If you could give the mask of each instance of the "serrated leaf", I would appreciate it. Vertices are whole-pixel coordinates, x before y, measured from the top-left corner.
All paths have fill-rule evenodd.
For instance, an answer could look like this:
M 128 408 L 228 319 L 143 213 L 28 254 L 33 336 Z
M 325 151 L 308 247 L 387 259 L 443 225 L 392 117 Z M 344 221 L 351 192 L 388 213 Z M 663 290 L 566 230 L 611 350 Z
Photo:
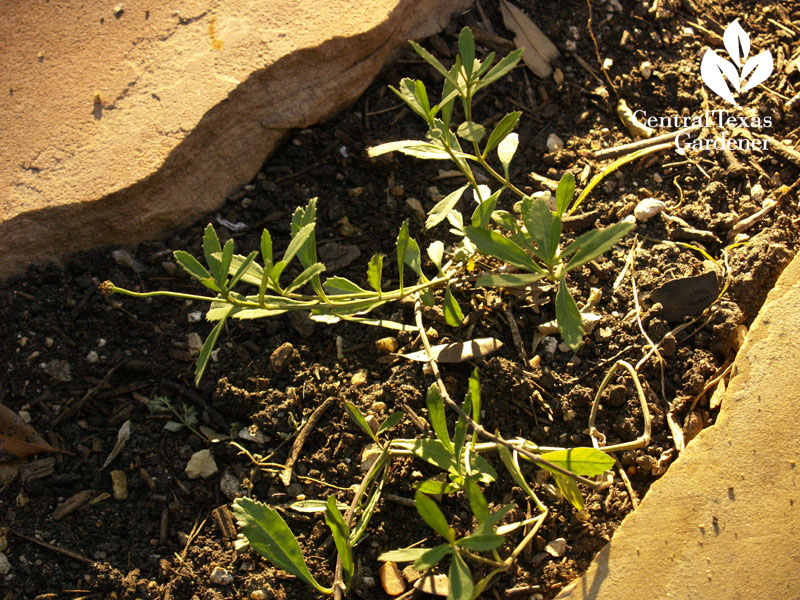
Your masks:
M 453 296 L 449 285 L 448 285 L 445 292 L 444 303 L 443 307 L 446 322 L 452 327 L 460 327 L 464 319 L 462 311 L 458 303 Z
M 489 355 L 495 352 L 501 348 L 503 344 L 500 340 L 493 338 L 478 338 L 464 342 L 460 342 L 437 345 L 431 347 L 431 353 L 434 360 L 441 363 L 459 363 Z M 428 355 L 423 349 L 422 351 L 399 355 L 407 359 L 417 361 L 424 362 L 428 362 Z
M 285 293 L 290 293 L 300 288 L 312 279 L 325 271 L 325 265 L 321 263 L 316 263 L 301 272 L 285 290 Z
M 567 172 L 562 177 L 558 184 L 556 191 L 556 213 L 558 217 L 561 217 L 567 209 L 573 198 L 575 187 L 575 180 L 574 176 L 571 172 Z
M 466 235 L 482 254 L 494 257 L 506 263 L 530 272 L 545 273 L 522 248 L 511 240 L 493 231 L 470 226 L 466 228 Z
M 246 498 L 237 498 L 233 504 L 233 511 L 242 532 L 254 550 L 281 569 L 299 578 L 322 593 L 329 594 L 333 591 L 320 585 L 311 574 L 305 562 L 299 545 L 287 524 L 273 508 Z
M 562 275 L 556 297 L 556 317 L 558 324 L 560 334 L 565 343 L 574 351 L 577 351 L 581 346 L 583 342 L 584 331 L 583 324 L 580 312 L 574 299 L 567 287 L 564 275 Z
M 436 502 L 418 490 L 415 494 L 415 506 L 418 512 L 423 519 L 429 526 L 446 539 L 450 540 L 450 529 L 447 520 L 439 508 Z
M 375 253 L 369 261 L 367 273 L 367 278 L 370 285 L 378 294 L 381 294 L 381 285 L 383 265 L 383 255 Z
M 456 131 L 457 135 L 463 139 L 471 142 L 478 143 L 483 139 L 486 133 L 485 129 L 481 124 L 470 121 L 463 121 L 458 127 Z
M 430 229 L 446 219 L 448 215 L 453 209 L 463 194 L 463 192 L 467 189 L 468 185 L 464 185 L 451 193 L 437 203 L 429 213 L 425 223 L 425 228 Z
M 511 133 L 516 126 L 522 114 L 522 111 L 514 111 L 504 116 L 498 124 L 494 128 L 487 141 L 483 151 L 484 158 L 503 140 Z
M 497 145 L 497 155 L 507 174 L 510 163 L 517 149 L 519 141 L 518 133 L 511 132 Z
M 213 277 L 205 267 L 192 255 L 184 251 L 174 251 L 173 255 L 177 263 L 188 273 L 206 287 L 219 293 L 220 289 Z
M 454 552 L 452 558 L 448 574 L 449 585 L 450 587 L 448 596 L 448 600 L 471 600 L 474 585 L 469 569 L 459 554 L 460 553 Z
M 551 452 L 541 455 L 542 458 L 552 463 L 562 467 L 578 475 L 587 476 L 593 476 L 601 474 L 614 466 L 615 462 L 613 458 L 606 453 L 594 448 L 586 447 L 577 447 L 575 448 L 566 449 Z M 545 465 L 543 468 L 550 470 Z
M 446 449 L 453 455 L 453 449 L 449 435 L 445 417 L 444 403 L 439 389 L 437 384 L 433 383 L 429 388 L 426 397 L 426 405 L 428 409 L 429 419 L 435 434 L 445 449 Z
M 331 532 L 344 572 L 346 576 L 345 582 L 347 588 L 354 572 L 354 565 L 352 553 L 352 549 L 349 538 L 350 534 L 349 528 L 345 522 L 337 506 L 335 497 L 329 495 L 326 506 L 325 520 Z

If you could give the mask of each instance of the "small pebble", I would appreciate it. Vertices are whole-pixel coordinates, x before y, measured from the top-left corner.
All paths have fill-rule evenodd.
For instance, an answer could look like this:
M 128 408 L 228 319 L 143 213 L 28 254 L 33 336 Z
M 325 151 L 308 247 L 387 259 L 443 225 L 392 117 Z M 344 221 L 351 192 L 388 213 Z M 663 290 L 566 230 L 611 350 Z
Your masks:
M 554 354 L 558 346 L 558 342 L 556 338 L 552 336 L 546 336 L 541 340 L 541 344 L 543 352 L 550 355 Z
M 546 142 L 546 146 L 549 152 L 556 152 L 564 148 L 564 143 L 554 132 L 548 135 Z
M 557 86 L 561 86 L 564 82 L 564 75 L 560 68 L 556 68 L 553 73 L 553 77 L 554 81 Z
M 113 250 L 111 254 L 117 264 L 129 268 L 137 273 L 143 273 L 146 269 L 144 265 L 134 258 L 132 254 L 126 250 L 123 249 Z
M 557 557 L 562 557 L 566 553 L 567 543 L 564 538 L 557 538 L 546 544 L 545 551 L 552 556 Z
M 187 345 L 189 353 L 196 357 L 199 354 L 203 346 L 203 342 L 201 338 L 198 333 L 194 332 L 187 335 Z
M 268 600 L 270 597 L 265 590 L 259 589 L 251 592 L 249 596 L 250 600 Z
M 381 583 L 384 590 L 389 596 L 398 596 L 405 592 L 405 583 L 396 564 L 388 560 L 380 566 L 379 573 Z
M 227 570 L 220 567 L 214 567 L 210 576 L 210 579 L 212 583 L 223 586 L 229 585 L 233 581 L 233 577 Z
M 220 481 L 220 489 L 226 497 L 232 500 L 243 493 L 242 492 L 239 481 L 235 474 L 231 470 L 226 470 Z
M 603 60 L 602 66 L 603 70 L 609 70 L 613 65 L 613 61 L 610 57 Z
M 363 578 L 362 582 L 365 587 L 370 588 L 374 587 L 376 583 L 374 577 L 368 576 L 367 576 Z
M 637 221 L 646 222 L 666 209 L 666 205 L 663 201 L 653 198 L 645 198 L 637 204 L 634 210 L 634 215 Z
M 351 378 L 351 385 L 354 387 L 361 387 L 367 383 L 367 372 L 365 369 L 361 369 L 353 374 Z
M 41 368 L 49 375 L 55 379 L 62 382 L 68 382 L 72 381 L 71 372 L 71 364 L 65 360 L 56 359 L 41 365 Z
M 398 340 L 394 337 L 387 337 L 379 339 L 375 342 L 375 346 L 377 351 L 382 354 L 389 354 L 397 351 L 399 347 Z
M 193 454 L 189 460 L 185 469 L 188 479 L 207 478 L 218 472 L 218 468 L 211 452 L 207 449 L 203 449 Z
M 338 221 L 338 230 L 341 235 L 346 238 L 352 237 L 361 231 L 351 224 L 348 217 L 346 216 Z
M 99 356 L 97 352 L 93 350 L 92 350 L 87 354 L 86 358 L 87 362 L 92 363 L 97 363 L 99 359 Z
M 406 200 L 406 205 L 416 220 L 423 223 L 426 219 L 426 213 L 422 205 L 418 199 L 413 197 L 407 197 Z
M 273 372 L 278 373 L 282 371 L 286 365 L 296 352 L 291 343 L 288 342 L 284 342 L 273 351 L 270 356 L 270 366 Z
M 189 323 L 196 323 L 201 321 L 203 317 L 203 313 L 200 311 L 194 311 L 189 313 L 188 312 L 187 319 Z
M 124 500 L 128 498 L 128 485 L 127 476 L 125 472 L 121 470 L 113 470 L 110 474 L 112 481 L 112 486 L 113 496 L 115 500 Z
M 644 61 L 640 64 L 639 69 L 640 73 L 645 80 L 649 80 L 651 76 L 653 71 L 651 63 L 648 61 Z
M 0 575 L 5 577 L 11 572 L 12 568 L 10 563 L 4 553 L 0 553 Z
M 21 418 L 24 423 L 30 424 L 32 419 L 30 412 L 26 410 L 22 410 L 18 411 L 19 418 Z
M 44 341 L 44 344 L 46 348 L 50 348 L 52 347 L 54 343 L 54 339 L 51 337 L 46 337 Z
M 762 201 L 765 195 L 765 192 L 763 188 L 760 184 L 756 183 L 751 187 L 750 194 L 752 200 L 757 204 L 761 204 Z
M 176 276 L 178 267 L 174 262 L 170 261 L 162 261 L 160 264 L 162 268 L 168 276 Z

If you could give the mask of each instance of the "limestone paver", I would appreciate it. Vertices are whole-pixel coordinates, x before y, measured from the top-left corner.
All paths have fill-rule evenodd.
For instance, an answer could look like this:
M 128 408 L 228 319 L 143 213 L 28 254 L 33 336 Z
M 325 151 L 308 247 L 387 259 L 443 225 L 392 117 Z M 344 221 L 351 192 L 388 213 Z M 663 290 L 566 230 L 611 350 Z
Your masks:
M 357 99 L 388 59 L 407 39 L 429 36 L 444 27 L 456 11 L 466 9 L 471 0 L 269 0 L 217 0 L 41 2 L 0 1 L 0 148 L 0 279 L 24 268 L 28 263 L 55 260 L 71 252 L 103 245 L 121 245 L 161 236 L 220 206 L 231 191 L 252 178 L 287 130 L 321 122 Z
M 800 255 L 785 269 L 752 326 L 735 362 L 735 369 L 716 423 L 695 438 L 663 478 L 653 484 L 637 511 L 627 517 L 610 542 L 596 557 L 587 573 L 561 592 L 558 600 L 659 600 L 663 599 L 708 600 L 788 600 L 800 597 L 800 414 Z

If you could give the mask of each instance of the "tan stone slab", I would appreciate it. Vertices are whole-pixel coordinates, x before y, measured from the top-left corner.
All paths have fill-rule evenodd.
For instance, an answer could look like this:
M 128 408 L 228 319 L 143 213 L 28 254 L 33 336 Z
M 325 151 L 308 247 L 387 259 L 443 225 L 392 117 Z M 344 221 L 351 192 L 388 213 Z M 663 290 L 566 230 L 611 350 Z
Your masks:
M 394 50 L 411 38 L 425 37 L 441 29 L 470 0 L 271 0 L 260 2 L 245 0 L 178 0 L 166 3 L 141 1 L 31 2 L 0 0 L 0 83 L 0 148 L 0 277 L 8 276 L 31 262 L 51 261 L 71 252 L 107 244 L 120 245 L 157 237 L 217 208 L 235 187 L 251 179 L 286 131 L 324 120 L 358 98 Z
M 586 574 L 561 592 L 559 600 L 623 600 L 648 599 L 723 600 L 800 599 L 800 451 L 800 359 L 800 257 L 796 257 L 781 275 L 751 329 L 735 361 L 735 370 L 716 423 L 696 437 L 662 479 L 654 483 L 637 511 L 627 517 L 610 542 L 596 557 Z

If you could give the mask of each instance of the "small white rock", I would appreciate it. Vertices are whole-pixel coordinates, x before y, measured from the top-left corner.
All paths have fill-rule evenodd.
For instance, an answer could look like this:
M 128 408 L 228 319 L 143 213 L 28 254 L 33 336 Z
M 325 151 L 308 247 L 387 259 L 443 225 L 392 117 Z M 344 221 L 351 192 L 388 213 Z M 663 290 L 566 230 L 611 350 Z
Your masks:
M 228 585 L 233 582 L 233 577 L 227 570 L 217 566 L 212 571 L 210 578 L 211 582 L 218 585 L 224 586 Z
M 0 575 L 7 576 L 11 572 L 12 568 L 5 554 L 0 553 Z
M 645 198 L 637 204 L 634 210 L 634 215 L 637 221 L 643 222 L 647 222 L 653 217 L 662 212 L 666 209 L 666 205 L 663 201 L 653 198 Z
M 220 489 L 226 497 L 232 500 L 242 493 L 241 487 L 238 479 L 234 473 L 227 469 L 220 480 Z
M 188 461 L 185 471 L 189 479 L 195 479 L 200 477 L 207 478 L 217 473 L 218 469 L 213 456 L 208 448 L 194 453 Z
M 405 201 L 407 207 L 414 217 L 420 222 L 425 222 L 427 216 L 425 211 L 422 205 L 418 199 L 414 197 L 408 197 Z
M 546 142 L 546 146 L 549 152 L 555 152 L 560 150 L 564 148 L 564 143 L 554 132 L 548 135 Z
M 92 363 L 97 363 L 99 359 L 99 356 L 97 352 L 93 350 L 92 350 L 87 354 L 86 358 L 87 362 Z
M 552 556 L 556 557 L 560 557 L 564 556 L 567 546 L 567 541 L 563 538 L 556 538 L 547 544 L 545 551 Z
M 752 200 L 757 204 L 761 204 L 765 194 L 765 192 L 763 188 L 760 184 L 756 183 L 751 187 L 750 194 Z
M 644 61 L 640 64 L 639 69 L 640 73 L 645 80 L 648 80 L 651 76 L 653 71 L 652 64 L 648 61 Z
M 609 57 L 610 58 L 605 58 L 602 64 L 603 71 L 604 70 L 609 70 L 613 65 L 613 59 Z
M 554 81 L 557 86 L 561 86 L 564 82 L 564 75 L 562 71 L 558 68 L 556 68 L 553 73 L 553 77 Z
M 99 348 L 103 348 L 107 344 L 107 340 L 104 338 L 99 338 L 97 342 L 98 349 Z
M 200 355 L 199 354 L 202 349 L 203 343 L 201 338 L 198 333 L 194 332 L 187 335 L 187 341 L 188 351 L 194 356 Z
M 552 336 L 545 336 L 541 341 L 541 345 L 543 350 L 546 354 L 553 355 L 557 349 L 558 343 L 556 338 Z
M 194 312 L 190 312 L 187 316 L 187 319 L 189 323 L 194 323 L 199 322 L 202 320 L 203 314 L 201 311 L 192 311 Z
M 25 423 L 30 424 L 32 419 L 30 412 L 26 410 L 21 410 L 17 412 L 19 416 Z
M 111 254 L 113 258 L 118 265 L 130 268 L 132 270 L 137 273 L 141 273 L 146 270 L 145 266 L 133 257 L 131 253 L 123 249 L 113 250 Z

